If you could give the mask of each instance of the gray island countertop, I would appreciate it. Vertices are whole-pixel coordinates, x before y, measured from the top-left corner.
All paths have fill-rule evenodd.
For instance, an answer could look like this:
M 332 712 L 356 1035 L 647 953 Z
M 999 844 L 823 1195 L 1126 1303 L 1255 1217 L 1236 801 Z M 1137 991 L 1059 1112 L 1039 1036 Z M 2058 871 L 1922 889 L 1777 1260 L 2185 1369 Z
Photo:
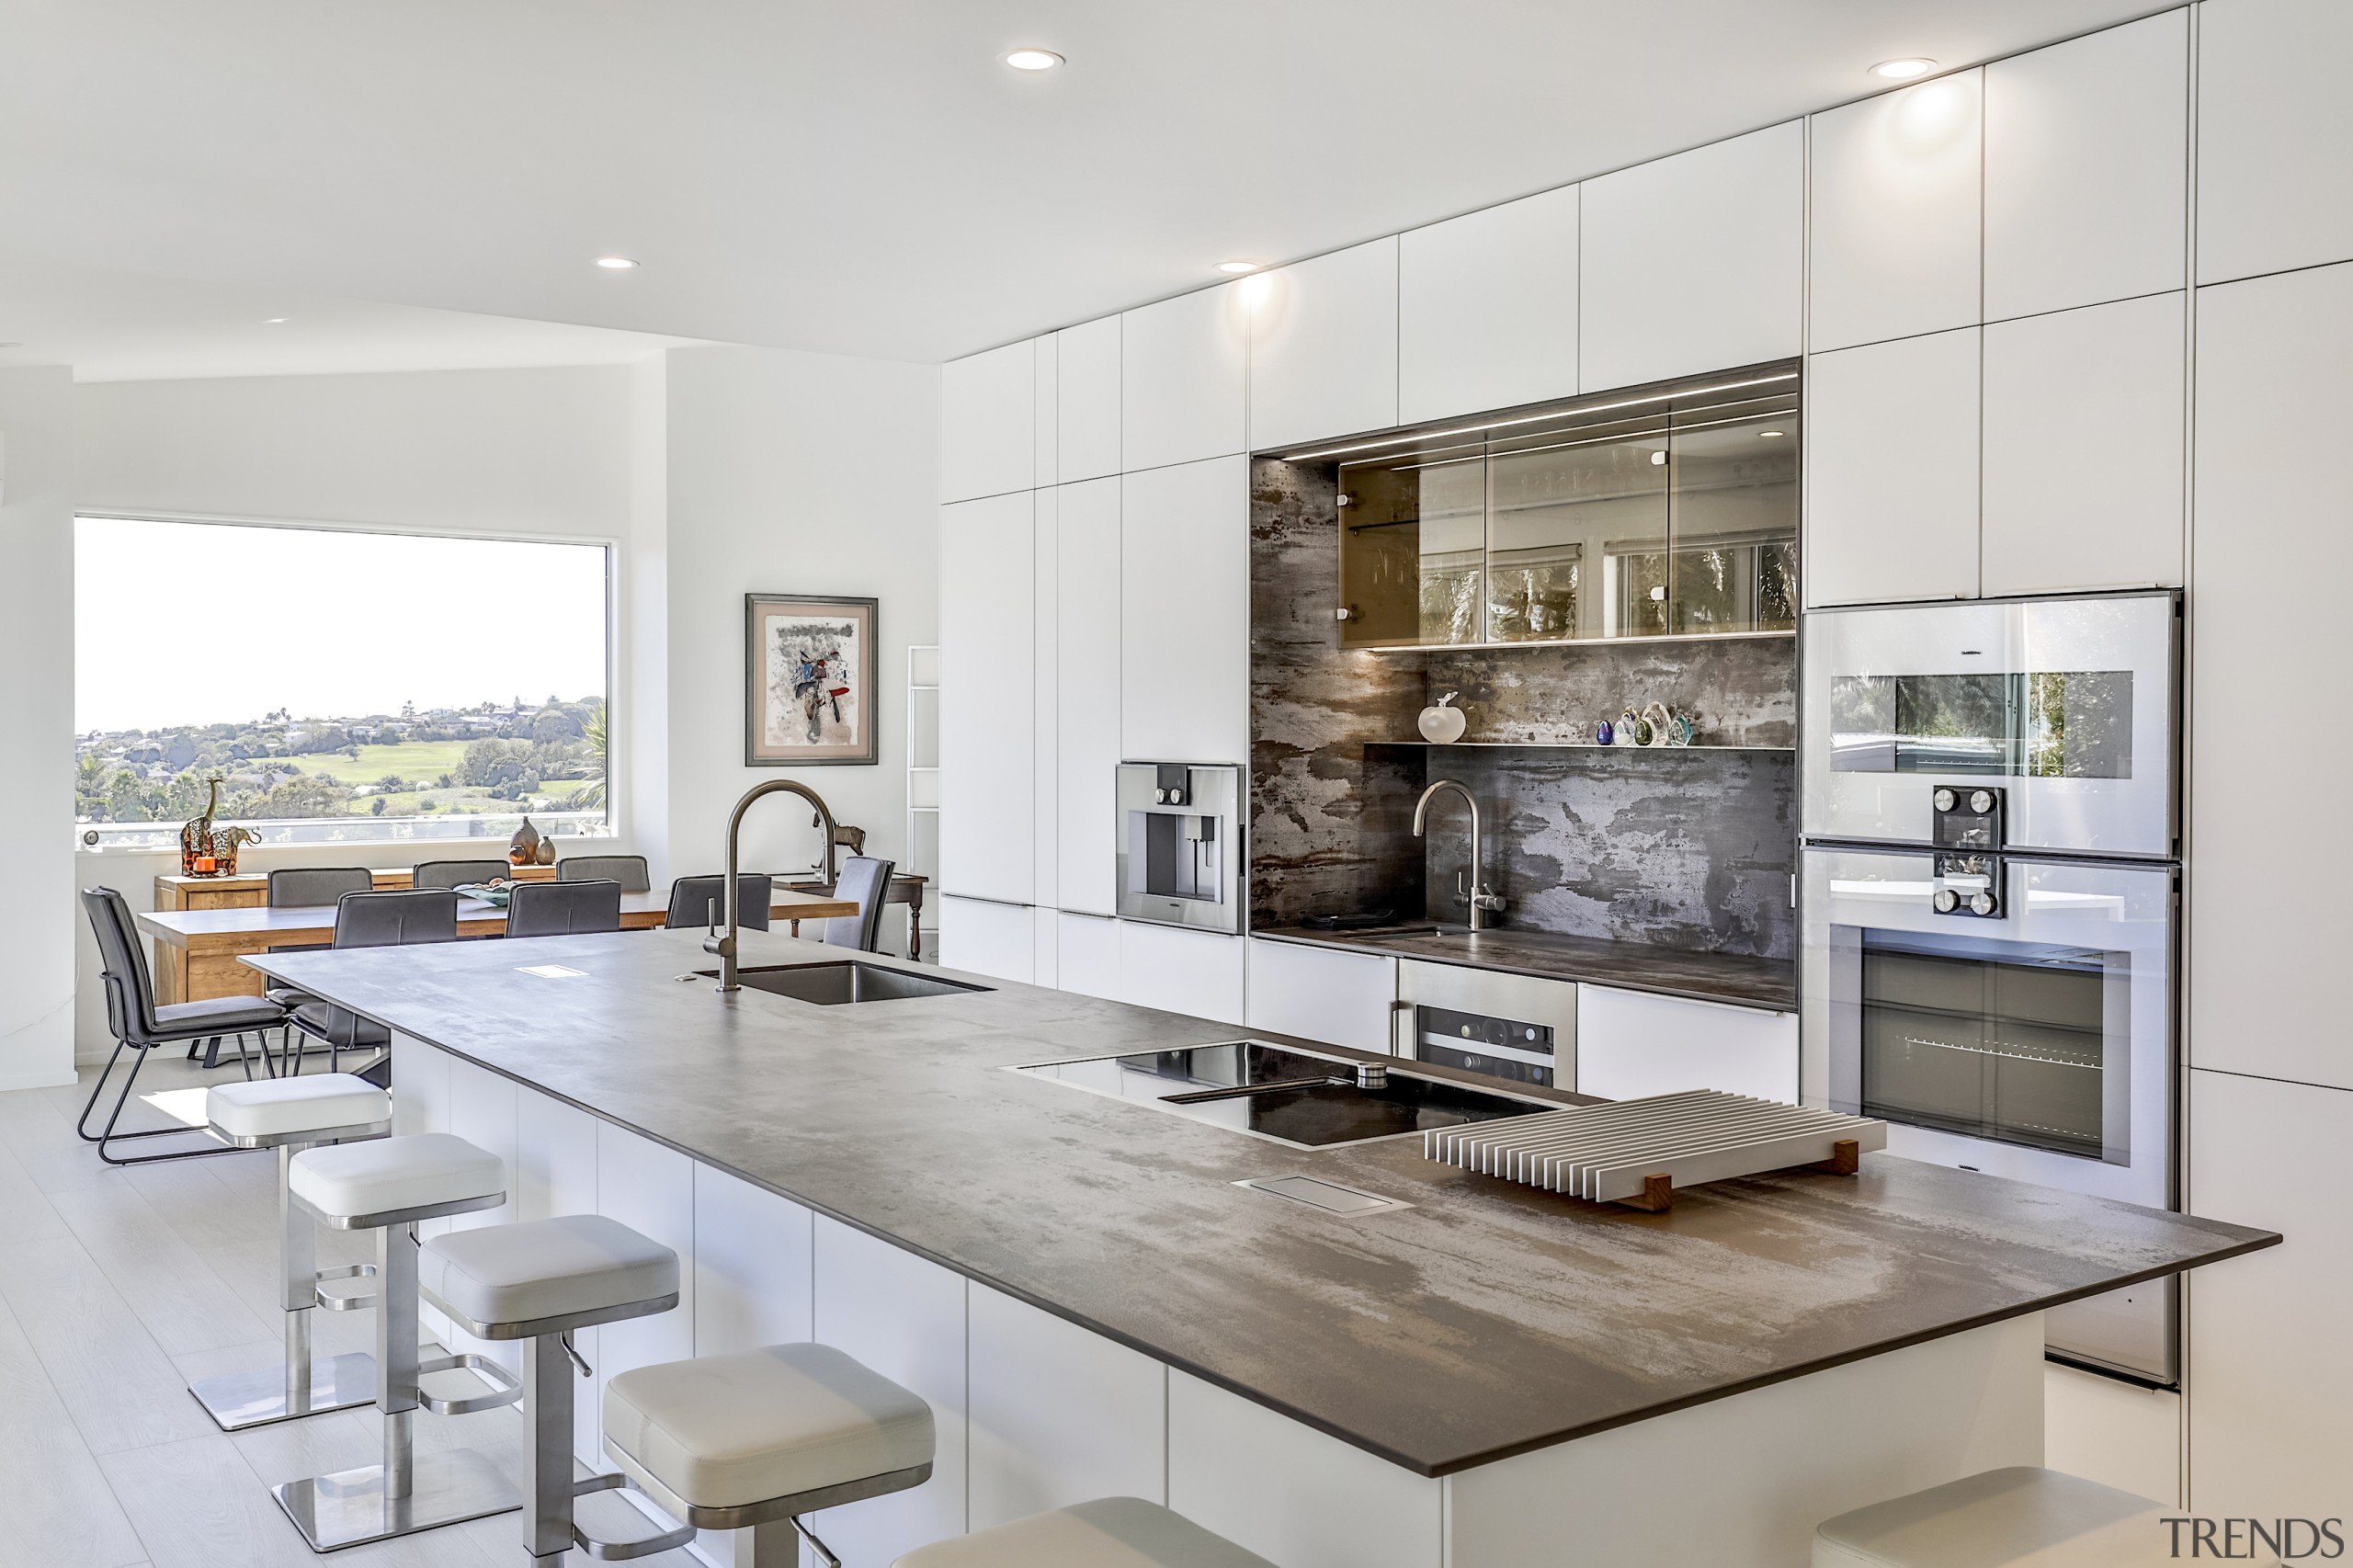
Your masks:
M 1427 1476 L 1450 1472 L 2275 1244 L 2272 1233 L 1875 1154 L 1857 1177 L 1798 1171 L 1695 1188 L 1659 1216 L 1580 1203 L 1425 1161 L 1417 1138 L 1304 1151 L 1002 1069 L 1013 1064 L 1236 1040 L 1236 1027 L 1019 984 L 954 995 L 829 1008 L 676 977 L 710 965 L 693 932 L 648 933 L 255 956 L 254 965 Z M 1415 1204 L 1359 1219 L 1330 1216 L 1231 1183 L 1293 1172 L 1316 1175 Z M 747 963 L 839 960 L 841 950 L 746 931 Z M 554 980 L 520 972 L 525 962 L 585 971 Z

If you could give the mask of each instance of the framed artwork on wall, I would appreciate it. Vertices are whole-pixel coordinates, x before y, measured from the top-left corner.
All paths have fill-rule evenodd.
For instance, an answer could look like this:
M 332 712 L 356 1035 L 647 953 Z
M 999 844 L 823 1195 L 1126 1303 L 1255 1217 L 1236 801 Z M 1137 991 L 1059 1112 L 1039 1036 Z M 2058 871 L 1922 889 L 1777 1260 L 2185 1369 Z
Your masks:
M 745 595 L 746 698 L 746 766 L 874 765 L 878 760 L 875 665 L 878 605 L 876 598 L 755 593 Z

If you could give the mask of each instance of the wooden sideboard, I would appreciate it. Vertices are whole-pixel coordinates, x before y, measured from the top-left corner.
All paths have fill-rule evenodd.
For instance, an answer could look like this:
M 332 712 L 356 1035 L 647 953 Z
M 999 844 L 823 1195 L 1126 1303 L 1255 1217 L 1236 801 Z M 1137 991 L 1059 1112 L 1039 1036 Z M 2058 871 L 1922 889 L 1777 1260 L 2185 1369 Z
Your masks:
M 191 953 L 186 946 L 154 943 L 153 976 L 158 1005 L 172 1005 L 194 999 L 263 994 L 264 978 L 232 952 Z M 159 875 L 154 879 L 153 908 L 160 912 L 265 907 L 267 903 L 267 874 L 243 873 L 224 876 Z M 373 869 L 373 884 L 378 891 L 405 889 L 411 885 L 412 870 L 407 867 Z M 513 880 L 552 880 L 556 873 L 552 865 L 512 868 L 507 874 Z

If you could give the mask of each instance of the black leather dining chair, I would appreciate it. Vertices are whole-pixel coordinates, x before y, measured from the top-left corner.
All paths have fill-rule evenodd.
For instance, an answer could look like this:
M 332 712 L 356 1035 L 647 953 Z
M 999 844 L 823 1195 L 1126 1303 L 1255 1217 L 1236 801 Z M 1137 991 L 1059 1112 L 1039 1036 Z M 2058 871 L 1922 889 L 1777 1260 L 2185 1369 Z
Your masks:
M 511 938 L 610 932 L 620 930 L 621 883 L 612 880 L 526 882 L 514 884 L 509 894 L 506 935 Z
M 723 874 L 682 877 L 674 881 L 665 921 L 666 928 L 713 928 L 723 922 Z M 773 880 L 767 874 L 743 873 L 738 876 L 739 926 L 765 930 L 769 928 Z
M 439 890 L 488 882 L 511 876 L 514 869 L 506 859 L 451 859 L 420 863 L 413 869 L 411 889 L 415 890 Z
M 261 1040 L 265 1069 L 276 1073 L 268 1054 L 267 1033 L 282 1027 L 286 1010 L 266 997 L 233 996 L 160 1006 L 155 1003 L 152 975 L 127 903 L 118 891 L 103 887 L 82 890 L 80 895 L 99 949 L 109 1028 L 117 1042 L 76 1122 L 77 1135 L 97 1145 L 100 1158 L 109 1165 L 125 1165 L 233 1152 L 215 1139 L 210 1146 L 119 1158 L 108 1151 L 115 1143 L 177 1134 L 208 1136 L 201 1128 L 181 1127 L 119 1132 L 118 1122 L 149 1052 L 159 1046 L 208 1040 L 216 1053 L 220 1040 L 235 1036 L 246 1078 L 253 1076 L 243 1038 L 250 1033 Z M 125 1050 L 135 1054 L 102 1131 L 93 1134 L 86 1125 Z
M 272 908 L 335 906 L 347 892 L 373 891 L 371 871 L 361 868 L 280 868 L 267 873 L 267 904 Z M 300 989 L 273 980 L 265 984 L 264 994 L 289 1010 L 316 999 Z M 267 949 L 274 954 L 324 949 L 328 944 L 304 944 L 276 945 Z
M 624 892 L 643 892 L 651 891 L 649 862 L 645 857 L 638 855 L 569 856 L 559 859 L 555 866 L 557 881 L 612 880 L 620 882 Z
M 834 898 L 857 901 L 860 911 L 856 916 L 835 917 L 825 922 L 820 939 L 829 945 L 849 947 L 867 952 L 879 951 L 881 921 L 895 870 L 895 862 L 856 855 L 844 860 L 833 893 Z
M 339 899 L 332 947 L 337 949 L 456 941 L 459 895 L 445 888 L 348 892 Z M 313 999 L 287 1015 L 293 1029 L 328 1048 L 330 1071 L 339 1071 L 340 1053 L 346 1050 L 386 1053 L 354 1071 L 381 1083 L 389 1080 L 390 1031 L 376 1022 L 323 999 Z M 289 1057 L 294 1069 L 299 1072 L 301 1055 Z

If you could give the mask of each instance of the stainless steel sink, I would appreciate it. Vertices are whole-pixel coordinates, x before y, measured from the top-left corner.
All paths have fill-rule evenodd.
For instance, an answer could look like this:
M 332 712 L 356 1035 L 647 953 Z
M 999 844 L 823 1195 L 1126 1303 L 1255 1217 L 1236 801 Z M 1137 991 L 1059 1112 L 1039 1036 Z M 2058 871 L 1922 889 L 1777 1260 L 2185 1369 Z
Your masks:
M 842 960 L 808 964 L 745 967 L 738 971 L 741 985 L 817 1005 L 833 1006 L 988 991 L 986 987 L 856 960 Z M 698 971 L 706 978 L 717 978 L 717 971 Z

